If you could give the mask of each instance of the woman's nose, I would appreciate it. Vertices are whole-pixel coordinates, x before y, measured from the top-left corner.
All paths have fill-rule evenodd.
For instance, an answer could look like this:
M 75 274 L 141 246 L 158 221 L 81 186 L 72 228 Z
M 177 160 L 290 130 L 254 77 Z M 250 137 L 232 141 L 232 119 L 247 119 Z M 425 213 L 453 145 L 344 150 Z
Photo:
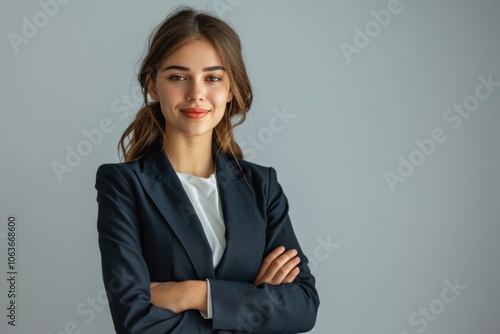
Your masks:
M 188 91 L 186 93 L 186 99 L 192 101 L 202 101 L 205 99 L 206 95 L 206 88 L 203 81 L 197 80 L 191 80 L 191 81 L 188 87 Z

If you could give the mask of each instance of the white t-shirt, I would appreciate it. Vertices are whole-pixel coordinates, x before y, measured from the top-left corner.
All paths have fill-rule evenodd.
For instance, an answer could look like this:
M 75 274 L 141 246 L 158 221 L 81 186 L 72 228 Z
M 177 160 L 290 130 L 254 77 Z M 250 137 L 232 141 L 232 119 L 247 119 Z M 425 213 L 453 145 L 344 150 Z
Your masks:
M 215 173 L 211 174 L 209 177 L 205 178 L 183 173 L 177 173 L 183 187 L 188 196 L 195 211 L 200 221 L 212 251 L 212 257 L 214 268 L 216 268 L 220 261 L 224 252 L 226 246 L 225 233 L 225 228 L 218 191 Z M 204 318 L 208 319 L 212 319 L 212 305 L 210 289 L 210 284 L 207 278 L 208 291 L 207 292 L 207 314 L 201 313 Z
M 216 180 L 215 173 L 206 178 L 194 176 L 189 174 L 177 173 L 182 185 L 190 200 L 202 225 L 204 231 L 212 251 L 214 268 L 216 268 L 221 259 L 226 246 L 225 234 L 225 230 Z

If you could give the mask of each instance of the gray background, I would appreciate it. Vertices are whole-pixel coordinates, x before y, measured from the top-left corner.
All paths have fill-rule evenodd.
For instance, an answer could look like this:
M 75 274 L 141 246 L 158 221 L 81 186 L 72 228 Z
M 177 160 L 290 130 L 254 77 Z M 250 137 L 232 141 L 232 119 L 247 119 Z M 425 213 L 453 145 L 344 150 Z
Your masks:
M 16 51 L 9 39 L 9 32 L 22 36 L 23 16 L 30 21 L 43 9 L 37 0 L 17 2 L 2 0 L 0 15 L 1 122 L 0 267 L 5 278 L 6 248 L 5 233 L 8 214 L 17 214 L 19 236 L 18 326 L 14 329 L 6 324 L 6 279 L 0 279 L 1 333 L 65 333 L 65 326 L 77 325 L 77 333 L 111 333 L 113 324 L 103 298 L 96 228 L 95 173 L 100 163 L 117 161 L 117 140 L 139 106 L 132 94 L 137 87 L 135 75 L 147 34 L 176 4 L 184 3 L 217 12 L 216 6 L 227 5 L 218 11 L 240 34 L 256 100 L 246 122 L 236 133 L 253 162 L 274 166 L 291 204 L 291 218 L 304 251 L 310 257 L 322 303 L 314 333 L 375 334 L 452 333 L 500 334 L 500 249 L 499 130 L 500 86 L 454 129 L 443 117 L 454 104 L 471 103 L 481 76 L 500 83 L 500 1 L 401 0 L 398 14 L 393 14 L 390 22 L 378 30 L 371 12 L 387 9 L 389 1 L 290 1 L 239 0 L 177 1 L 73 1 L 59 5 L 58 12 Z M 94 129 L 107 117 L 113 126 L 72 171 L 57 179 L 52 163 L 64 163 L 68 151 L 87 139 L 81 131 Z M 391 190 L 384 173 L 398 173 L 399 159 L 420 158 L 415 140 L 425 140 L 439 127 L 446 137 L 405 179 Z M 356 27 L 373 29 L 370 43 L 346 58 L 341 42 L 356 46 Z M 285 123 L 274 120 L 277 110 L 294 116 Z M 446 289 L 446 280 L 463 286 L 456 295 Z M 252 137 L 256 138 L 259 149 L 250 150 Z M 95 311 L 86 304 L 96 297 Z M 454 302 L 441 301 L 443 291 Z M 430 307 L 428 319 L 418 313 Z

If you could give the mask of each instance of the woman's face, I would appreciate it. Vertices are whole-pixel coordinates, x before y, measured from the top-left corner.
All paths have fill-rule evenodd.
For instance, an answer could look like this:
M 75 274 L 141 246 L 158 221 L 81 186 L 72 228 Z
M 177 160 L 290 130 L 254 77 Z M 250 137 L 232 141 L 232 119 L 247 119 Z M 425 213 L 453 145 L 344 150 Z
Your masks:
M 148 87 L 149 93 L 154 100 L 160 102 L 163 115 L 166 121 L 166 130 L 169 136 L 197 137 L 201 136 L 211 140 L 214 127 L 219 123 L 224 114 L 227 102 L 231 100 L 230 84 L 228 76 L 214 47 L 208 42 L 204 40 L 198 40 L 184 46 L 167 58 L 163 62 L 158 68 L 156 80 L 149 80 Z

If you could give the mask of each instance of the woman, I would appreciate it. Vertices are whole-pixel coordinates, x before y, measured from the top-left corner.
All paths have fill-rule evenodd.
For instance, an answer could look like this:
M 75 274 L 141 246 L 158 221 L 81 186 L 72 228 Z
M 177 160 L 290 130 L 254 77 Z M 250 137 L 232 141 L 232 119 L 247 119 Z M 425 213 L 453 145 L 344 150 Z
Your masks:
M 144 95 L 144 106 L 119 140 L 125 163 L 101 165 L 97 173 L 98 227 L 104 284 L 108 295 L 113 322 L 117 333 L 296 333 L 310 330 L 314 326 L 319 301 L 313 277 L 295 236 L 288 215 L 288 204 L 274 170 L 242 160 L 242 152 L 233 137 L 232 129 L 243 121 L 252 101 L 252 91 L 242 57 L 239 37 L 226 23 L 210 15 L 187 8 L 180 8 L 169 15 L 151 35 L 148 52 L 143 61 L 138 78 Z

